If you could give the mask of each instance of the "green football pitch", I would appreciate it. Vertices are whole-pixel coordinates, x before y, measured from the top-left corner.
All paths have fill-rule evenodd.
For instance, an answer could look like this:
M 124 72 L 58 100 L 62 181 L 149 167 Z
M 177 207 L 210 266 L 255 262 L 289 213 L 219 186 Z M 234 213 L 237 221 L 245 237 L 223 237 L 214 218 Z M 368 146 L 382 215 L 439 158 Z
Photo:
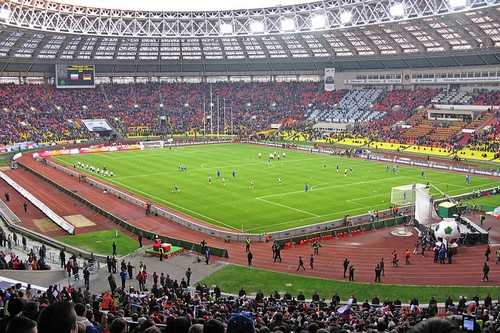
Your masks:
M 73 235 L 69 235 L 58 237 L 59 240 L 69 245 L 95 253 L 95 254 L 108 255 L 112 255 L 112 245 L 113 241 L 116 243 L 118 256 L 123 256 L 135 251 L 138 247 L 138 242 L 126 235 L 118 231 L 112 230 L 102 230 L 100 231 L 90 232 Z
M 99 168 L 105 167 L 114 173 L 114 177 L 102 177 L 92 174 L 127 190 L 211 224 L 236 230 L 257 233 L 275 231 L 341 218 L 347 214 L 351 216 L 365 213 L 373 209 L 387 209 L 390 205 L 391 188 L 396 186 L 428 182 L 450 195 L 465 193 L 477 189 L 500 185 L 500 181 L 472 176 L 472 185 L 466 185 L 464 175 L 425 169 L 425 177 L 421 176 L 421 169 L 401 166 L 396 174 L 386 170 L 386 165 L 370 161 L 307 153 L 255 145 L 237 144 L 219 144 L 215 145 L 202 145 L 150 150 L 66 156 L 54 158 L 60 162 L 71 166 L 80 162 Z M 268 155 L 277 151 L 281 157 L 268 164 Z M 344 175 L 344 170 L 349 168 L 353 170 Z M 186 171 L 180 171 L 179 166 L 185 166 Z M 221 177 L 216 177 L 217 170 L 221 171 Z M 310 191 L 304 191 L 307 183 Z M 439 194 L 433 189 L 434 196 Z M 338 164 L 340 172 L 336 171 Z

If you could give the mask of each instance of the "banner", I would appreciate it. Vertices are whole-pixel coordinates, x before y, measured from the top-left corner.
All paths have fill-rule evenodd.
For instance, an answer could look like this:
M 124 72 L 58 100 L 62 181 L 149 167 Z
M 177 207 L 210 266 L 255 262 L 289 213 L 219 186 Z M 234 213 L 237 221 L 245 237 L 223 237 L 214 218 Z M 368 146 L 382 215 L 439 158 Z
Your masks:
M 104 146 L 98 145 L 100 146 L 93 146 L 80 148 L 64 149 L 59 150 L 41 151 L 32 154 L 33 158 L 44 158 L 53 156 L 68 155 L 73 155 L 93 153 L 108 152 L 124 151 L 131 150 L 139 150 L 141 149 L 140 145 L 134 144 L 129 145 L 122 145 Z
M 335 68 L 325 68 L 324 81 L 324 90 L 327 91 L 334 91 L 335 89 L 335 82 L 334 77 L 335 79 Z

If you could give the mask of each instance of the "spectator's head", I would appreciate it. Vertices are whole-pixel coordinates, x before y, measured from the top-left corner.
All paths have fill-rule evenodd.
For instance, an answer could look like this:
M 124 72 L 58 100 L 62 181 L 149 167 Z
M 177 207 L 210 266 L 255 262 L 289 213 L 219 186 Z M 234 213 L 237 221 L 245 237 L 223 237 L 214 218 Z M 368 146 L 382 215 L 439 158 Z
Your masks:
M 26 303 L 22 312 L 22 315 L 32 320 L 36 320 L 38 316 L 39 312 L 39 303 L 34 301 L 31 301 Z
M 432 319 L 425 320 L 419 323 L 409 330 L 410 333 L 432 333 L 436 332 L 445 333 L 457 333 L 461 332 L 459 328 L 452 322 L 448 320 L 444 319 L 436 318 L 430 318 Z
M 209 319 L 205 324 L 203 333 L 224 333 L 225 331 L 223 323 L 218 320 L 214 319 Z
M 11 299 L 9 302 L 7 307 L 9 315 L 12 317 L 17 316 L 24 308 L 24 301 L 20 298 L 14 297 L 16 298 Z
M 38 333 L 52 333 L 56 332 L 61 333 L 77 333 L 76 314 L 74 308 L 72 304 L 68 302 L 58 302 L 50 305 L 41 311 L 38 321 Z
M 85 305 L 80 303 L 76 303 L 74 307 L 76 314 L 76 315 L 81 317 L 84 316 L 86 309 Z
M 155 322 L 151 319 L 145 319 L 144 317 L 144 320 L 139 320 L 140 325 L 139 327 L 139 331 L 144 331 L 149 328 L 155 326 Z
M 109 328 L 109 332 L 112 333 L 123 333 L 127 332 L 127 322 L 122 318 L 117 318 L 115 319 L 114 319 Z
M 252 320 L 246 316 L 242 314 L 236 314 L 231 317 L 231 318 L 228 323 L 227 329 L 227 333 L 254 333 L 255 329 L 254 324 Z
M 202 324 L 194 324 L 189 328 L 188 333 L 203 333 L 204 328 Z
M 178 317 L 168 323 L 167 327 L 167 331 L 173 333 L 188 333 L 189 329 L 191 325 L 190 320 L 189 320 L 185 317 Z
M 8 324 L 6 329 L 6 333 L 37 333 L 37 323 L 34 321 L 24 316 L 20 316 L 12 318 Z

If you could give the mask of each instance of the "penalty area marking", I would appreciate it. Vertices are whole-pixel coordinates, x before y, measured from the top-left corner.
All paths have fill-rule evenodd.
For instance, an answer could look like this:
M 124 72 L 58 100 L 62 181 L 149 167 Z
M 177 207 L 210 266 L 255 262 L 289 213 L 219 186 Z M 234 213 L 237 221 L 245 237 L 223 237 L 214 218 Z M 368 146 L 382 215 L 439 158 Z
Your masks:
M 299 212 L 315 217 L 321 217 L 321 216 L 307 211 L 292 207 L 274 202 L 261 198 L 256 198 L 256 199 L 267 203 L 281 207 L 282 207 Z
M 205 215 L 203 214 L 192 210 L 181 206 L 159 197 L 151 194 L 147 192 L 142 191 L 130 186 L 124 184 L 118 181 L 113 180 L 113 183 L 114 182 L 132 191 L 137 192 L 155 199 L 161 202 L 163 202 L 181 209 L 192 213 L 192 214 L 200 216 L 204 218 L 215 222 L 226 227 L 239 232 L 242 231 L 230 225 L 223 223 L 223 222 Z

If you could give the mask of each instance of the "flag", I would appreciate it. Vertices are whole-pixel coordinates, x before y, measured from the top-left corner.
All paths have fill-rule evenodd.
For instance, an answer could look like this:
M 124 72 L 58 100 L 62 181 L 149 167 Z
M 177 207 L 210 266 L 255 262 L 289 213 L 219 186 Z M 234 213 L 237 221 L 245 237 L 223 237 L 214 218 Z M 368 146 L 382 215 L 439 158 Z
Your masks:
M 92 78 L 91 74 L 83 74 L 83 79 L 84 81 L 88 81 L 92 80 Z
M 79 75 L 77 74 L 70 74 L 70 80 L 79 80 Z

